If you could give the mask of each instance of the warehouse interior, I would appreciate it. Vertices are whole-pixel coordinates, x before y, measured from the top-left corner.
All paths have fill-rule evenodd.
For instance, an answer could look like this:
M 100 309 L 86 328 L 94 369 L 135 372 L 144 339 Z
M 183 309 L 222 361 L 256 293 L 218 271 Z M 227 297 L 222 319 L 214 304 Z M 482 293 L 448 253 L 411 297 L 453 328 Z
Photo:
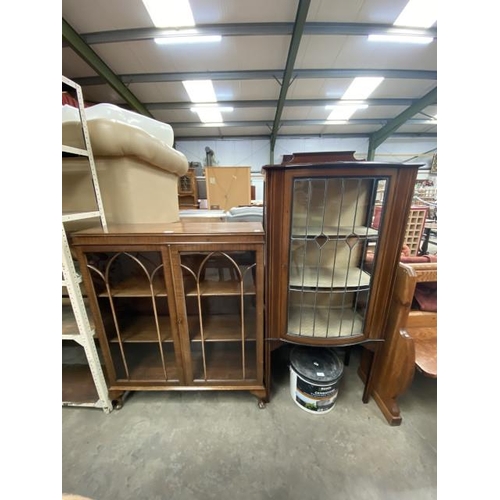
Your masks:
M 280 326 L 281 314 L 272 311 L 265 291 L 255 293 L 257 304 L 262 303 L 262 353 L 266 398 L 260 385 L 247 390 L 201 390 L 196 386 L 183 390 L 151 386 L 123 391 L 121 367 L 113 365 L 115 341 L 103 354 L 104 332 L 94 334 L 104 381 L 115 380 L 109 394 L 92 405 L 65 402 L 59 414 L 61 375 L 59 364 L 89 362 L 82 343 L 51 337 L 51 343 L 36 339 L 24 383 L 35 389 L 34 403 L 50 430 L 44 432 L 25 415 L 8 420 L 19 430 L 8 439 L 15 468 L 30 467 L 37 480 L 22 486 L 35 494 L 78 495 L 89 500 L 234 498 L 249 499 L 289 499 L 319 496 L 343 499 L 432 499 L 463 493 L 490 498 L 495 490 L 493 460 L 483 458 L 498 439 L 498 432 L 477 417 L 493 410 L 492 387 L 476 378 L 493 379 L 494 348 L 485 350 L 486 360 L 477 371 L 469 342 L 456 342 L 479 329 L 493 329 L 481 311 L 495 310 L 495 295 L 475 293 L 480 287 L 490 289 L 491 279 L 463 272 L 454 234 L 463 234 L 464 218 L 457 207 L 473 207 L 473 241 L 481 241 L 494 224 L 477 213 L 492 214 L 496 171 L 488 166 L 492 181 L 477 183 L 486 177 L 467 158 L 492 166 L 486 146 L 495 143 L 494 127 L 470 127 L 460 118 L 475 74 L 485 74 L 485 85 L 493 86 L 492 64 L 471 55 L 458 84 L 453 69 L 456 51 L 471 54 L 455 25 L 440 12 L 440 45 L 437 49 L 437 11 L 431 24 L 418 26 L 396 21 L 409 1 L 360 0 L 355 2 L 316 0 L 257 1 L 189 0 L 193 24 L 168 25 L 182 4 L 170 11 L 165 25 L 153 18 L 147 0 L 63 1 L 46 31 L 55 57 L 45 60 L 27 52 L 45 91 L 44 109 L 56 108 L 49 126 L 34 143 L 40 152 L 50 143 L 54 162 L 60 162 L 59 143 L 49 130 L 60 130 L 58 75 L 63 74 L 63 123 L 79 105 L 78 91 L 64 87 L 64 77 L 81 90 L 98 171 L 110 155 L 98 142 L 91 124 L 135 120 L 134 125 L 166 132 L 174 195 L 165 197 L 166 209 L 182 223 L 200 224 L 198 233 L 208 240 L 211 224 L 230 224 L 234 233 L 230 249 L 249 248 L 257 257 L 255 281 L 277 290 L 275 264 L 270 245 L 277 241 L 270 224 L 278 220 L 267 213 L 271 193 L 285 192 L 277 180 L 281 165 L 302 153 L 352 152 L 355 162 L 398 165 L 398 172 L 408 172 L 417 164 L 411 206 L 425 207 L 425 227 L 417 238 L 415 255 L 437 265 L 437 222 L 441 222 L 439 275 L 445 284 L 439 294 L 439 380 L 415 365 L 407 388 L 396 397 L 402 420 L 387 415 L 377 398 L 383 382 L 367 397 L 366 368 L 372 344 L 333 344 L 343 369 L 334 406 L 323 415 L 313 415 L 293 399 L 291 355 L 296 343 L 286 341 L 266 355 L 268 345 L 289 333 L 269 333 L 269 324 Z M 51 330 L 59 327 L 59 283 L 54 280 L 60 250 L 44 244 L 41 257 L 51 264 L 36 268 L 43 282 L 58 289 L 42 293 L 34 314 L 27 315 L 21 303 L 12 306 L 34 331 L 40 331 L 40 318 L 50 317 Z M 75 195 L 66 193 L 57 167 L 49 170 L 63 197 L 45 195 L 46 171 L 38 166 L 28 187 L 32 207 L 51 205 L 55 212 Z M 114 242 L 97 238 L 89 229 L 71 226 L 67 239 L 77 266 Z M 111 199 L 127 192 L 121 178 L 100 178 L 106 211 Z M 49 241 L 43 226 L 22 235 L 27 261 L 33 262 L 33 242 Z M 440 84 L 440 210 L 437 214 L 437 93 L 438 67 Z M 262 232 L 236 241 L 239 218 L 249 224 L 262 223 Z M 193 99 L 190 87 L 207 81 L 215 98 Z M 179 273 L 167 271 L 167 297 L 178 296 Z M 26 443 L 36 443 L 30 466 L 16 436 L 26 432 Z M 478 99 L 477 112 L 489 115 L 497 104 L 486 102 L 489 88 Z M 39 392 L 34 373 L 45 373 L 52 381 L 48 391 Z M 371 93 L 349 95 L 362 80 L 371 80 Z M 212 191 L 224 168 L 230 182 L 222 192 Z M 196 194 L 177 192 L 188 172 Z M 188 238 L 178 253 L 181 260 L 197 246 Z M 189 360 L 179 335 L 180 351 L 182 370 L 187 373 Z M 165 208 L 148 200 L 137 205 L 140 212 L 150 201 L 155 218 Z M 133 195 L 117 206 L 125 222 Z M 324 231 L 315 240 L 321 249 L 334 239 Z M 146 188 L 151 193 L 171 188 L 162 180 Z M 151 161 L 157 145 L 150 143 L 142 163 Z M 191 36 L 215 38 L 207 43 L 186 43 Z M 25 296 L 26 279 L 10 278 Z M 33 94 L 34 73 L 31 68 L 24 79 Z M 394 193 L 386 186 L 386 195 L 404 198 L 402 184 Z M 404 36 L 404 43 L 371 38 Z M 121 218 L 106 213 L 111 230 Z M 131 136 L 127 144 L 116 147 L 130 151 L 136 138 Z M 14 360 L 9 361 L 8 373 L 19 373 Z M 5 482 L 9 489 L 20 487 L 13 477 Z M 162 261 L 175 264 L 176 250 Z M 136 164 L 122 163 L 134 176 Z M 390 254 L 393 243 L 379 245 Z M 280 290 L 280 308 L 288 300 Z M 457 314 L 457 301 L 468 305 Z M 188 259 L 179 261 L 189 274 Z M 15 181 L 27 185 L 22 172 Z M 309 193 L 322 190 L 312 182 Z M 9 399 L 17 397 L 12 387 L 8 389 Z M 479 124 L 489 120 L 474 113 Z M 397 227 L 386 219 L 381 226 Z M 63 290 L 63 303 L 72 302 Z M 457 273 L 471 275 L 462 282 Z M 294 166 L 282 174 L 293 176 Z M 450 175 L 450 162 L 458 168 Z M 383 277 L 375 285 L 382 290 Z

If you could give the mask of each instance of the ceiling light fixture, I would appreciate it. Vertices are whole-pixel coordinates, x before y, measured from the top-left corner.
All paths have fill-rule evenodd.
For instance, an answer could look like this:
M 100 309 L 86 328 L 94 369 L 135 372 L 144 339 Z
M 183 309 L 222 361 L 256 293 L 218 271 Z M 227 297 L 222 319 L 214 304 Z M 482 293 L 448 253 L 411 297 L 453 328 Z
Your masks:
M 184 87 L 190 98 L 191 102 L 196 103 L 204 103 L 217 102 L 214 88 L 211 80 L 189 80 L 182 82 Z
M 433 26 L 437 20 L 437 4 L 436 0 L 410 0 L 393 24 L 398 27 L 427 29 Z M 370 34 L 367 41 L 401 43 L 426 44 L 432 43 L 434 37 L 426 35 L 420 35 L 409 30 L 390 30 L 382 34 Z
M 435 38 L 428 36 L 405 35 L 387 34 L 373 34 L 368 36 L 368 41 L 375 42 L 405 43 L 422 44 L 428 44 L 432 42 Z
M 208 104 L 209 105 L 200 105 L 190 108 L 192 112 L 196 112 L 203 123 L 223 123 L 222 112 L 232 112 L 234 108 L 232 107 L 221 107 Z
M 222 123 L 223 119 L 221 114 L 219 110 L 215 108 L 208 108 L 204 109 L 200 108 L 200 109 L 196 110 L 200 120 L 204 123 Z
M 222 107 L 210 105 L 202 105 L 204 104 L 193 107 L 190 108 L 192 112 L 197 112 L 205 110 L 216 110 L 222 112 L 231 112 L 235 109 L 232 107 Z
M 369 97 L 374 90 L 381 84 L 385 77 L 356 77 L 352 82 L 341 98 L 343 100 L 363 100 Z
M 176 35 L 162 38 L 155 38 L 154 40 L 158 45 L 177 44 L 207 43 L 218 42 L 222 40 L 222 35 L 184 35 L 180 34 Z
M 355 107 L 358 109 L 365 109 L 369 106 L 366 102 L 358 100 L 340 100 L 342 101 L 338 101 L 334 104 L 325 106 L 325 109 L 333 109 L 338 106 L 342 106 L 344 107 L 348 106 L 351 107 Z
M 195 26 L 195 23 L 191 7 L 188 0 L 142 0 L 154 25 L 159 28 L 170 27 L 182 27 Z
M 328 121 L 335 120 L 348 120 L 356 111 L 360 109 L 364 109 L 368 108 L 368 105 L 336 105 L 332 106 L 332 110 L 330 114 L 327 119 Z
M 393 24 L 396 26 L 400 26 L 420 28 L 431 28 L 437 20 L 437 4 L 436 0 L 410 0 Z

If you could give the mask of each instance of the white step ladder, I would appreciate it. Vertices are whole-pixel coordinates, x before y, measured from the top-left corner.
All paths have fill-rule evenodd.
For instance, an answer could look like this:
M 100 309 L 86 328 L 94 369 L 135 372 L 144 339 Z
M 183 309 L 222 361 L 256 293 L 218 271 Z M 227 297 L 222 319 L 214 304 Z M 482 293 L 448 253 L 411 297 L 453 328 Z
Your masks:
M 67 153 L 81 157 L 85 157 L 88 161 L 96 202 L 97 210 L 81 212 L 63 213 L 62 218 L 62 265 L 63 285 L 67 290 L 75 322 L 73 332 L 63 326 L 62 340 L 73 340 L 83 347 L 90 372 L 97 394 L 97 399 L 88 401 L 65 401 L 63 396 L 63 406 L 84 406 L 102 408 L 105 413 L 111 413 L 113 406 L 108 394 L 108 390 L 94 338 L 95 330 L 91 325 L 80 285 L 82 280 L 76 270 L 68 242 L 65 223 L 84 219 L 95 218 L 99 220 L 104 230 L 107 228 L 106 220 L 91 146 L 84 106 L 84 101 L 81 88 L 78 84 L 63 76 L 62 79 L 63 87 L 68 86 L 76 91 L 80 119 L 85 147 L 81 149 L 65 145 L 61 146 L 63 153 Z

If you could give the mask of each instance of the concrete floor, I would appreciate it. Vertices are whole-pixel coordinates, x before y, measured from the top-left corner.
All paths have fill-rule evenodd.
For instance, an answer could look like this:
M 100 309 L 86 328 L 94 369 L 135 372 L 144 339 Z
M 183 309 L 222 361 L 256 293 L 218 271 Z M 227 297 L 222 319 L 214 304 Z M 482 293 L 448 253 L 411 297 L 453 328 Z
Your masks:
M 437 382 L 417 374 L 407 394 L 400 399 L 403 421 L 400 427 L 390 427 L 373 400 L 366 404 L 361 401 L 363 385 L 356 373 L 360 353 L 355 349 L 344 372 L 336 405 L 331 412 L 321 415 L 309 414 L 292 401 L 289 391 L 288 352 L 286 346 L 274 352 L 272 400 L 264 409 L 259 409 L 255 397 L 245 392 L 135 392 L 125 399 L 123 408 L 107 414 L 98 409 L 62 407 L 62 492 L 84 495 L 94 500 L 265 500 L 325 499 L 352 500 L 428 500 L 437 498 Z

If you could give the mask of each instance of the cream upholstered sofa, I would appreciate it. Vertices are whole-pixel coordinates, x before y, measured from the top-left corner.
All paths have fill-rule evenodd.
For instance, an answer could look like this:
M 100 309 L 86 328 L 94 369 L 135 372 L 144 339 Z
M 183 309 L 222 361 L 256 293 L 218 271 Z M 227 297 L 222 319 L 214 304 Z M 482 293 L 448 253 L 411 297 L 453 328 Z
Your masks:
M 89 134 L 101 192 L 105 215 L 108 223 L 164 223 L 179 221 L 178 190 L 178 178 L 188 171 L 188 161 L 184 155 L 173 148 L 173 130 L 169 125 L 111 104 L 98 104 L 85 109 Z M 62 200 L 63 212 L 95 210 L 95 204 L 87 158 L 63 157 Z M 84 148 L 78 109 L 64 104 L 62 111 L 62 141 L 64 145 Z

